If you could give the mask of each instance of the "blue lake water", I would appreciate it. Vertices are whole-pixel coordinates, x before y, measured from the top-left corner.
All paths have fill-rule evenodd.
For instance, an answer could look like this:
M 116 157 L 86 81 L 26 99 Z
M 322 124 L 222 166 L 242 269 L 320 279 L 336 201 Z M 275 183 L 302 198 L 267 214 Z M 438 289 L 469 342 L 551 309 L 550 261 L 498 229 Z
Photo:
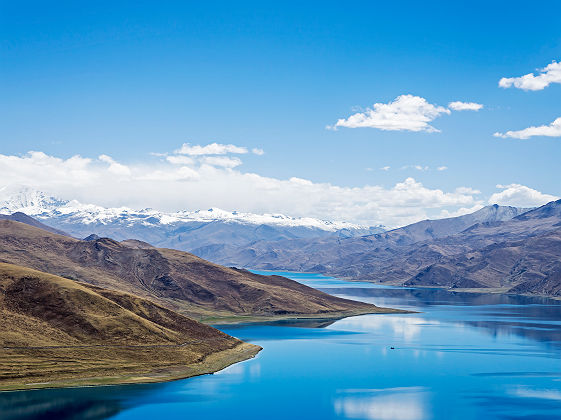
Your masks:
M 234 365 L 216 374 L 159 384 L 0 393 L 0 419 L 56 418 L 61 419 L 142 419 L 146 418 L 211 419 L 379 419 L 386 420 L 449 419 L 542 419 L 561 418 L 561 302 L 547 299 L 504 295 L 458 293 L 435 289 L 385 288 L 369 284 L 343 281 L 313 274 L 281 273 L 301 282 L 333 294 L 386 306 L 413 310 L 421 313 L 397 315 L 368 315 L 348 318 L 334 322 L 320 321 L 282 322 L 258 325 L 219 326 L 223 331 L 264 347 L 263 351 L 254 359 Z

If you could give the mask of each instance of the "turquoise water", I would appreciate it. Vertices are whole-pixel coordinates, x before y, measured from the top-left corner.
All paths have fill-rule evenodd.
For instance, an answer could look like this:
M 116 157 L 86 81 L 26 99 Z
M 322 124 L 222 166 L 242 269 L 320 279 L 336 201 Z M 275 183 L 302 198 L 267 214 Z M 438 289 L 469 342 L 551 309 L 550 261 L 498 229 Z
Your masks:
M 456 293 L 435 289 L 384 288 L 364 283 L 351 283 L 314 274 L 281 273 L 297 280 L 330 293 L 387 306 L 415 310 L 421 313 L 398 315 L 370 315 L 348 318 L 334 322 L 322 321 L 281 322 L 258 325 L 219 326 L 223 331 L 262 346 L 264 350 L 254 359 L 234 365 L 216 374 L 161 384 L 0 393 L 0 419 L 59 418 L 99 419 L 104 418 L 127 419 L 161 418 L 196 419 L 376 419 L 406 420 L 427 419 L 542 419 L 561 418 L 561 304 L 555 300 L 501 295 Z

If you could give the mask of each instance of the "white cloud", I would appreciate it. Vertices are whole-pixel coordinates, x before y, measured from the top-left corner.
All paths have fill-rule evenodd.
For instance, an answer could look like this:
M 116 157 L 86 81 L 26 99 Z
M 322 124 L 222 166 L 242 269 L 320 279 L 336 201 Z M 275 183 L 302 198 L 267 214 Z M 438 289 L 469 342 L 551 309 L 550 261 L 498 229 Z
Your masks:
M 417 132 L 421 131 L 430 132 L 437 132 L 438 130 L 429 124 L 431 122 L 442 114 L 450 114 L 451 111 L 445 107 L 434 105 L 427 102 L 424 98 L 408 94 L 399 96 L 393 101 L 387 104 L 383 103 L 375 103 L 372 107 L 367 109 L 363 112 L 359 112 L 352 115 L 345 119 L 339 119 L 333 127 L 328 127 L 335 129 L 339 127 L 356 128 L 364 127 L 395 131 L 401 130 Z
M 456 111 L 462 111 L 466 110 L 477 111 L 483 108 L 483 105 L 481 104 L 476 103 L 472 102 L 467 102 L 456 101 L 448 103 L 449 108 Z
M 380 170 L 387 171 L 392 168 L 389 166 L 383 166 L 385 167 L 381 167 Z
M 242 164 L 242 161 L 238 158 L 234 157 L 218 156 L 211 156 L 202 158 L 202 163 L 209 165 L 227 168 L 233 168 Z
M 534 207 L 543 205 L 551 201 L 557 200 L 558 197 L 544 193 L 520 184 L 511 184 L 509 185 L 497 185 L 497 189 L 502 189 L 502 191 L 493 194 L 489 199 L 489 204 L 495 204 L 520 207 Z
M 498 132 L 494 133 L 494 137 L 506 138 L 527 139 L 531 137 L 538 136 L 557 137 L 561 137 L 561 117 L 555 119 L 551 124 L 547 125 L 537 126 L 533 126 L 517 131 L 508 131 L 505 133 L 500 133 Z
M 554 61 L 544 68 L 538 70 L 539 75 L 534 75 L 533 73 L 527 74 L 520 77 L 505 78 L 501 78 L 498 85 L 503 88 L 507 88 L 514 87 L 525 90 L 533 90 L 531 91 L 541 90 L 553 83 L 561 83 L 561 61 L 559 62 Z
M 463 207 L 458 209 L 454 211 L 443 210 L 438 217 L 443 218 L 448 218 L 462 216 L 468 214 L 470 214 L 484 207 L 482 204 L 477 204 L 475 205 L 467 208 Z
M 265 155 L 263 154 L 265 153 L 263 149 L 259 148 L 253 148 L 252 151 L 253 154 L 261 156 L 261 155 Z
M 110 165 L 109 166 L 108 171 L 116 175 L 130 175 L 131 173 L 129 168 L 125 165 L 119 163 L 109 156 L 103 154 L 98 157 L 99 160 Z
M 448 167 L 446 166 L 441 166 L 436 169 L 439 171 L 444 171 L 448 169 Z
M 20 156 L 0 154 L 0 186 L 30 186 L 64 198 L 111 207 L 127 206 L 133 208 L 153 207 L 164 211 L 191 210 L 213 207 L 259 213 L 282 213 L 297 217 L 314 217 L 330 220 L 344 220 L 371 225 L 399 226 L 437 215 L 444 209 L 454 210 L 461 207 L 469 207 L 480 203 L 480 199 L 470 192 L 456 190 L 448 192 L 439 189 L 429 188 L 412 178 L 407 178 L 391 187 L 368 185 L 352 187 L 321 183 L 296 177 L 280 179 L 243 171 L 233 166 L 237 161 L 222 161 L 219 167 L 217 161 L 204 161 L 213 156 L 202 156 L 196 159 L 194 165 L 185 165 L 177 161 L 171 162 L 160 157 L 153 157 L 145 162 L 126 165 L 127 171 L 117 171 L 110 169 L 116 162 L 103 157 L 103 161 L 76 156 L 65 159 L 47 155 L 41 152 L 31 152 Z
M 224 144 L 212 143 L 204 146 L 198 145 L 193 145 L 193 146 L 188 143 L 184 143 L 181 148 L 175 151 L 176 154 L 180 154 L 194 156 L 211 155 L 238 154 L 244 154 L 248 153 L 247 148 L 243 147 L 236 146 L 231 144 L 225 145 Z M 258 150 L 263 151 L 260 149 L 253 149 Z
M 198 180 L 200 177 L 199 173 L 194 169 L 187 166 L 183 166 L 179 167 L 175 167 L 170 170 L 155 169 L 144 174 L 139 174 L 135 181 L 142 183 L 143 181 L 170 182 L 176 181 L 181 182 L 189 181 Z
M 169 155 L 171 156 L 166 156 L 166 160 L 171 163 L 173 164 L 184 165 L 194 165 L 196 161 L 192 158 L 187 156 L 181 155 Z

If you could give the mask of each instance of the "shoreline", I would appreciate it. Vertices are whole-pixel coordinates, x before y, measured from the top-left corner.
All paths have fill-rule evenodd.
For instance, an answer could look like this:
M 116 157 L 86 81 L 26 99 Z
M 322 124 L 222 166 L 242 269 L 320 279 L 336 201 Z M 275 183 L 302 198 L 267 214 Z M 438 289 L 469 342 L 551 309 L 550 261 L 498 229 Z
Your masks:
M 554 300 L 561 300 L 561 296 L 554 296 L 542 294 L 526 293 L 516 293 L 508 292 L 509 288 L 503 288 L 499 287 L 491 288 L 451 288 L 444 286 L 431 286 L 417 285 L 411 286 L 399 284 L 399 282 L 394 282 L 390 281 L 385 283 L 373 280 L 364 280 L 346 277 L 339 277 L 335 275 L 326 273 L 307 271 L 293 271 L 280 269 L 276 270 L 272 270 L 249 268 L 243 268 L 249 271 L 255 270 L 260 272 L 281 273 L 291 273 L 314 274 L 318 274 L 327 278 L 336 279 L 354 283 L 367 283 L 381 286 L 394 287 L 408 289 L 413 289 L 417 288 L 422 289 L 439 289 L 452 292 L 471 293 L 483 294 L 487 293 L 492 294 L 499 294 L 519 296 L 532 297 L 546 298 Z
M 381 314 L 409 314 L 418 312 L 399 309 L 380 307 L 376 307 L 377 310 L 363 310 L 328 313 L 308 314 L 289 314 L 266 316 L 257 316 L 251 315 L 245 316 L 241 315 L 235 316 L 215 317 L 201 318 L 200 322 L 210 325 L 231 325 L 247 323 L 257 323 L 272 322 L 288 320 L 318 320 L 333 321 L 350 317 L 364 315 Z
M 27 391 L 43 389 L 72 388 L 125 385 L 169 382 L 207 374 L 212 374 L 222 370 L 236 363 L 254 358 L 263 348 L 253 344 L 242 342 L 233 348 L 209 354 L 201 361 L 192 365 L 182 366 L 157 367 L 150 371 L 132 372 L 126 375 L 114 376 L 104 376 L 64 379 L 54 381 L 0 384 L 0 392 L 10 392 Z
M 405 289 L 437 289 L 450 292 L 480 294 L 488 294 L 518 296 L 549 299 L 558 301 L 561 300 L 561 296 L 554 296 L 542 294 L 526 293 L 519 293 L 509 292 L 510 288 L 493 287 L 485 288 L 452 288 L 444 286 L 413 285 L 408 285 L 392 284 L 391 282 L 385 283 L 377 282 L 370 280 L 361 280 L 342 278 L 346 281 L 358 283 L 367 283 L 383 287 Z

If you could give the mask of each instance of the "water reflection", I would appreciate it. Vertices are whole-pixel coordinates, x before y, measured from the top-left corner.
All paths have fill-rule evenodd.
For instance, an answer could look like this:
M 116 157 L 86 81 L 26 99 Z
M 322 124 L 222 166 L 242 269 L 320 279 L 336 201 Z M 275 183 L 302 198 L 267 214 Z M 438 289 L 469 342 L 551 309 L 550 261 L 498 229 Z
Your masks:
M 348 395 L 343 396 L 336 399 L 334 405 L 335 412 L 343 417 L 351 419 L 390 420 L 422 420 L 429 417 L 426 400 L 426 390 L 421 387 L 411 387 L 407 388 L 393 388 L 374 390 L 364 390 L 360 392 L 353 390 L 346 392 Z
M 91 388 L 83 389 L 43 390 L 20 392 L 5 392 L 0 394 L 0 417 L 5 420 L 18 419 L 27 419 L 46 418 L 68 420 L 81 419 L 94 420 L 107 418 L 118 413 L 122 408 L 121 402 L 122 398 L 116 399 L 108 398 L 107 391 Z M 127 389 L 126 393 L 133 397 L 134 393 Z M 126 391 L 122 388 L 121 392 Z
M 418 310 L 413 314 L 368 315 L 337 320 L 288 320 L 269 323 L 221 326 L 223 331 L 265 347 L 256 359 L 234 365 L 216 374 L 161 384 L 0 393 L 0 418 L 11 420 L 45 418 L 70 419 L 92 419 L 195 418 L 218 419 L 243 416 L 245 420 L 300 418 L 343 419 L 488 419 L 561 418 L 561 304 L 549 299 L 489 294 L 458 293 L 437 289 L 415 289 L 383 288 L 373 285 L 350 284 L 334 279 L 300 275 L 299 280 L 322 288 L 331 293 L 387 306 Z
M 419 308 L 442 305 L 469 306 L 523 305 L 535 314 L 539 314 L 542 307 L 549 306 L 552 311 L 558 314 L 561 309 L 561 302 L 550 298 L 491 293 L 473 293 L 433 288 L 388 288 L 369 284 L 362 287 L 352 286 L 336 287 L 338 286 L 319 287 L 319 289 L 332 294 L 353 296 L 362 300 L 377 299 L 384 299 L 389 302 L 393 301 L 403 305 Z
M 334 402 L 334 409 L 337 414 L 343 417 L 351 419 L 390 420 L 421 420 L 429 418 L 426 399 L 427 390 L 422 387 L 407 387 L 403 388 L 394 388 L 366 390 L 348 390 L 343 392 L 344 395 L 337 398 Z
M 430 321 L 427 319 L 414 315 L 368 315 L 364 316 L 347 318 L 339 321 L 335 326 L 337 330 L 346 330 L 358 332 L 377 332 L 382 333 L 386 337 L 390 337 L 399 339 L 404 342 L 409 343 L 415 340 L 420 335 L 422 330 L 427 327 L 440 325 L 440 322 L 435 320 Z
M 487 331 L 491 336 L 496 338 L 514 335 L 541 342 L 557 351 L 561 351 L 561 302 L 550 298 L 497 294 L 484 294 L 448 291 L 441 289 L 424 289 L 394 288 L 388 289 L 375 286 L 360 288 L 354 286 L 350 288 L 340 287 L 322 288 L 327 292 L 343 297 L 365 301 L 379 305 L 421 311 L 423 321 L 413 318 L 409 325 L 405 325 L 405 321 L 398 321 L 398 329 L 401 325 L 411 338 L 422 327 L 432 325 L 436 322 L 446 321 L 458 328 L 466 326 L 474 327 Z M 389 317 L 386 322 L 396 322 L 395 318 Z M 367 317 L 362 322 L 371 322 Z

